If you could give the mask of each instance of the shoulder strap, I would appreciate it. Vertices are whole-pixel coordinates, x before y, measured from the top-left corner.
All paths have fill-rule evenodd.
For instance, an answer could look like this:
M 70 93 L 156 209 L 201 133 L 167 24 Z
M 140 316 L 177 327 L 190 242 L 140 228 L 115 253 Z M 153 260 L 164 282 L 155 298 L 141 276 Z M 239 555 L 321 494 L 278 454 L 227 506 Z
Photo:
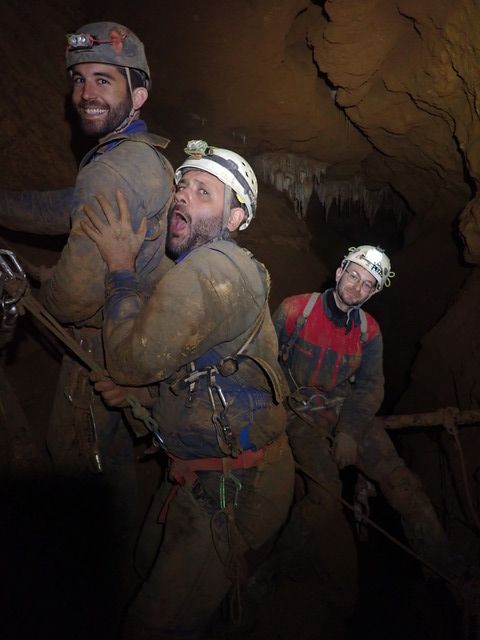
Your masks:
M 293 330 L 288 340 L 281 348 L 281 357 L 284 364 L 288 361 L 292 347 L 296 343 L 299 334 L 306 322 L 320 295 L 320 292 L 313 292 L 310 296 L 303 310 L 302 314 L 298 316 Z
M 270 278 L 268 272 L 262 264 L 256 261 L 252 253 L 246 249 L 241 249 L 253 260 L 254 260 L 261 278 L 264 282 L 266 290 L 265 300 L 260 311 L 251 327 L 242 345 L 230 358 L 244 353 L 249 345 L 259 332 L 265 317 L 270 291 Z M 210 249 L 218 252 L 227 257 L 240 273 L 241 276 L 247 290 L 249 289 L 243 273 L 236 261 L 231 257 L 224 247 L 212 246 Z M 261 264 L 263 272 L 259 269 Z
M 368 341 L 368 322 L 367 317 L 365 311 L 361 308 L 359 309 L 360 321 L 360 327 L 361 331 L 360 336 L 361 343 L 364 344 Z
M 93 148 L 83 157 L 80 163 L 80 169 L 88 164 L 96 154 L 100 154 L 107 150 L 106 148 L 113 144 L 116 146 L 126 141 L 140 142 L 146 144 L 152 148 L 163 162 L 166 160 L 161 151 L 167 147 L 170 141 L 169 139 L 153 134 L 141 132 L 129 135 L 120 133 L 108 137 Z
M 216 367 L 221 371 L 225 365 L 237 361 L 238 357 L 248 358 L 257 364 L 263 371 L 269 380 L 272 386 L 274 401 L 278 404 L 282 401 L 285 395 L 282 379 L 270 364 L 265 360 L 247 352 L 249 345 L 257 335 L 263 325 L 267 309 L 270 289 L 270 278 L 267 269 L 253 257 L 252 253 L 245 249 L 242 249 L 250 258 L 254 260 L 262 279 L 265 283 L 266 291 L 265 300 L 254 322 L 249 329 L 247 334 L 242 344 L 234 353 L 224 357 L 216 363 Z M 222 254 L 232 262 L 240 273 L 247 289 L 248 287 L 242 271 L 236 262 L 223 247 L 221 248 L 217 245 L 209 248 Z M 232 368 L 232 372 L 225 375 L 234 375 L 238 367 L 238 363 Z

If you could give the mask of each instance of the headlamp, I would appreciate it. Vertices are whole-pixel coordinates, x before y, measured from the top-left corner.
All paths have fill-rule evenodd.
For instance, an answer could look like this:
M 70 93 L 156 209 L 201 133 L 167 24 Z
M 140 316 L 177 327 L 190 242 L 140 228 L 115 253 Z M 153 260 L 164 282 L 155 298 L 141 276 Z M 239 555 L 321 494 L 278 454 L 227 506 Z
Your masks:
M 109 34 L 109 40 L 102 40 L 92 34 L 86 33 L 82 33 L 66 34 L 68 45 L 70 51 L 92 49 L 95 45 L 111 44 L 116 53 L 121 53 L 123 40 L 128 36 L 128 32 L 120 32 L 116 30 L 112 30 Z
M 80 49 L 92 49 L 96 41 L 94 37 L 90 34 L 79 33 L 81 34 L 68 34 L 66 36 L 69 49 L 71 50 Z
M 373 264 L 380 263 L 382 258 L 383 254 L 375 248 L 371 248 L 366 251 L 365 256 L 366 259 Z
M 208 151 L 209 146 L 207 142 L 203 140 L 189 140 L 187 145 L 184 149 L 184 151 L 187 155 L 196 159 L 199 159 L 207 154 L 207 149 Z

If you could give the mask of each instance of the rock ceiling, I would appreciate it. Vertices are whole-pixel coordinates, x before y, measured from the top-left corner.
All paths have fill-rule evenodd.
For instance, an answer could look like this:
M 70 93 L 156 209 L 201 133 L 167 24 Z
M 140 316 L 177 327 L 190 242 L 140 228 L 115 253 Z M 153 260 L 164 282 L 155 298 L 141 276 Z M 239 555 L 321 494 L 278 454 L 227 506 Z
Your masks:
M 67 181 L 74 170 L 62 116 L 66 91 L 62 67 L 64 33 L 84 20 L 114 18 L 129 24 L 144 38 L 153 72 L 153 89 L 146 114 L 153 128 L 165 132 L 175 140 L 171 151 L 179 156 L 184 138 L 205 136 L 221 145 L 233 146 L 250 157 L 262 153 L 299 154 L 325 167 L 328 180 L 359 180 L 368 188 L 392 187 L 417 218 L 417 225 L 447 214 L 451 219 L 474 196 L 480 173 L 480 158 L 478 153 L 477 70 L 479 8 L 470 0 L 396 0 L 328 1 L 286 0 L 280 2 L 232 0 L 189 0 L 179 3 L 142 0 L 133 13 L 130 4 L 105 0 L 99 13 L 95 3 L 73 1 L 66 8 L 54 0 L 28 1 L 20 6 L 10 0 L 2 0 L 2 99 L 0 108 L 2 145 L 12 159 L 22 159 L 34 179 L 40 172 L 31 157 L 36 145 L 42 147 L 42 160 L 50 162 L 56 179 Z

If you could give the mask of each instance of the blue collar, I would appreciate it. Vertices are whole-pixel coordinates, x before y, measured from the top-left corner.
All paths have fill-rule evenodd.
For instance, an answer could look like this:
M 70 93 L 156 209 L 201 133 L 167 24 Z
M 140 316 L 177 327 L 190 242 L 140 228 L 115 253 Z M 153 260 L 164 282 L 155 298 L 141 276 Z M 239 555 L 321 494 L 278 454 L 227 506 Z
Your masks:
M 95 154 L 95 156 L 108 152 L 119 144 L 120 140 L 115 140 L 115 136 L 120 135 L 128 135 L 140 133 L 145 133 L 148 131 L 147 126 L 144 120 L 139 119 L 130 123 L 126 128 L 119 132 L 109 134 L 99 141 L 101 145 L 105 140 L 106 142 L 105 146 L 102 146 L 101 151 Z M 109 144 L 108 140 L 110 137 L 114 139 Z

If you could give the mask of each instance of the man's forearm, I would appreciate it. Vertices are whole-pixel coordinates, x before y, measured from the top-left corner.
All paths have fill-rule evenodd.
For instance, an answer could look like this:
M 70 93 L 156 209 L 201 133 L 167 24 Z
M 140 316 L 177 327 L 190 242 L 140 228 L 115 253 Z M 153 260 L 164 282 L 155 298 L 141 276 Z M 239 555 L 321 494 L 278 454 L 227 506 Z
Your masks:
M 38 234 L 55 235 L 68 234 L 70 229 L 70 218 L 73 207 L 74 188 L 49 191 L 14 191 L 0 190 L 0 225 L 8 229 Z

